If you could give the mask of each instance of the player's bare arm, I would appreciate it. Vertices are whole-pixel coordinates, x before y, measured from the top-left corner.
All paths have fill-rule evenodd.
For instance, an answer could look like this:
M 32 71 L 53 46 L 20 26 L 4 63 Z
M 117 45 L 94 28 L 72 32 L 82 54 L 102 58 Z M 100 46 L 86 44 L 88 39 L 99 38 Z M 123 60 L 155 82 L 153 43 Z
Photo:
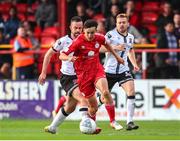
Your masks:
M 133 66 L 135 71 L 139 71 L 140 69 L 138 65 L 136 60 L 135 55 L 134 49 L 131 49 L 128 54 L 128 57 Z
M 109 50 L 114 56 L 120 64 L 124 64 L 124 62 L 123 58 L 120 57 L 108 43 L 106 43 L 106 46 L 105 46 L 107 50 Z
M 119 44 L 121 45 L 113 46 L 111 47 L 116 51 L 125 51 L 125 47 L 124 44 Z M 109 52 L 109 51 L 103 44 L 100 49 L 101 54 L 102 53 Z
M 59 59 L 65 61 L 69 61 L 74 62 L 77 58 L 78 57 L 66 55 L 65 53 L 60 53 Z
M 124 44 L 120 44 L 116 46 L 113 46 L 113 49 L 116 51 L 125 51 L 125 45 Z
M 47 68 L 49 63 L 52 56 L 55 52 L 51 47 L 46 53 L 43 61 L 43 64 L 41 73 L 38 79 L 39 84 L 43 85 L 45 82 L 47 72 Z

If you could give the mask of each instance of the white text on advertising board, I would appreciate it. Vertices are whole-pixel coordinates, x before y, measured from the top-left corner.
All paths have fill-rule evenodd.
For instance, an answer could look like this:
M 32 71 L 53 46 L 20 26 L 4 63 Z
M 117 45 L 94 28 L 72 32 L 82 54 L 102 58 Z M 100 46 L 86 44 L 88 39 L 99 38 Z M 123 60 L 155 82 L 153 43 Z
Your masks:
M 48 87 L 49 84 L 47 83 L 45 83 L 43 87 L 37 84 L 37 82 L 22 82 L 10 81 L 8 82 L 0 82 L 0 100 L 46 100 L 46 94 Z

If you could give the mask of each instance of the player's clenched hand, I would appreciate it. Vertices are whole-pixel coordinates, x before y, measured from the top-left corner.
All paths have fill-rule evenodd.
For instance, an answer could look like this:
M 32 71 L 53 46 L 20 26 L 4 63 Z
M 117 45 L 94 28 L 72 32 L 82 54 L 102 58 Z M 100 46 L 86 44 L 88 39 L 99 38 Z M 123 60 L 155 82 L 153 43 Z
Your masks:
M 123 44 L 119 44 L 121 45 L 114 46 L 114 49 L 120 51 L 125 51 L 125 45 Z
M 139 66 L 134 66 L 134 71 L 136 72 L 140 71 L 140 70 Z
M 43 85 L 45 83 L 46 75 L 47 74 L 41 73 L 38 79 L 38 83 L 41 85 Z

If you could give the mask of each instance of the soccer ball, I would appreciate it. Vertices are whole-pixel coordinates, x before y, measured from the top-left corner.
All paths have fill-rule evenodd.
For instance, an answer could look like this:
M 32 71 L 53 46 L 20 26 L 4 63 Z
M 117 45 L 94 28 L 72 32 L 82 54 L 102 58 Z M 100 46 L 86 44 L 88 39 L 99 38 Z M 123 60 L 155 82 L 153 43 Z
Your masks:
M 80 123 L 80 124 L 79 128 L 80 126 L 80 131 L 85 134 L 90 134 L 94 133 L 96 129 L 96 125 L 95 121 L 90 118 L 83 118 Z

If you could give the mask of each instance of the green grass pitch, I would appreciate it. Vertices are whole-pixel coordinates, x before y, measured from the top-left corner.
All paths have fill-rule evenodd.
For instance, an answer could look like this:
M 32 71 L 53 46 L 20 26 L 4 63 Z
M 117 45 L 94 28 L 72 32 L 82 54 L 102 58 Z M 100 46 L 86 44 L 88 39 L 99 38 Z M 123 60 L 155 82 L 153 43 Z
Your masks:
M 136 123 L 141 127 L 137 130 L 129 131 L 127 131 L 124 129 L 120 131 L 116 131 L 111 128 L 110 127 L 108 122 L 106 121 L 98 121 L 98 126 L 102 128 L 102 132 L 100 134 L 96 135 L 87 135 L 80 133 L 79 128 L 79 121 L 66 121 L 59 127 L 58 132 L 57 134 L 53 134 L 45 133 L 43 130 L 44 126 L 48 125 L 51 121 L 49 120 L 32 120 L 8 119 L 6 120 L 0 120 L 0 139 L 3 140 L 12 140 L 10 139 L 17 140 L 22 140 L 20 139 L 27 140 L 81 140 L 153 140 L 151 139 L 158 140 L 180 140 L 180 121 L 136 121 Z M 120 123 L 125 127 L 125 120 Z

